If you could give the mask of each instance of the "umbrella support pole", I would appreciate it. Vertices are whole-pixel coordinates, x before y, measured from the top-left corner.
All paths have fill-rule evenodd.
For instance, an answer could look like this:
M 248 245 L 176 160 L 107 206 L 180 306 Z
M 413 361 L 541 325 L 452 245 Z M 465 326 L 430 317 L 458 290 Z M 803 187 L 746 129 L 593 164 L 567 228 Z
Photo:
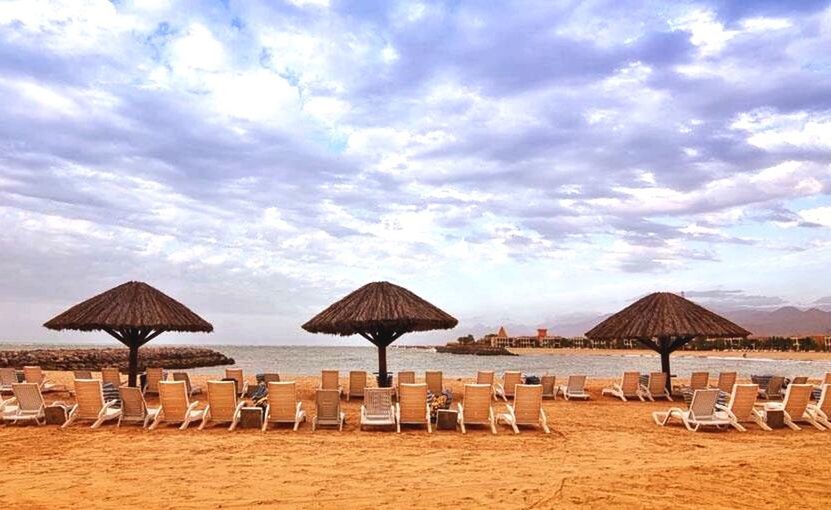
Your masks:
M 386 345 L 377 346 L 378 352 L 378 360 L 379 366 L 378 379 L 378 383 L 379 387 L 388 387 L 387 361 L 386 358 Z
M 663 350 L 660 352 L 661 362 L 661 367 L 663 372 L 667 374 L 666 383 L 666 388 L 671 394 L 672 388 L 671 374 L 670 367 L 670 352 L 667 350 Z
M 139 347 L 135 344 L 131 344 L 129 347 L 129 352 L 128 385 L 131 387 L 137 387 L 138 362 L 138 351 Z

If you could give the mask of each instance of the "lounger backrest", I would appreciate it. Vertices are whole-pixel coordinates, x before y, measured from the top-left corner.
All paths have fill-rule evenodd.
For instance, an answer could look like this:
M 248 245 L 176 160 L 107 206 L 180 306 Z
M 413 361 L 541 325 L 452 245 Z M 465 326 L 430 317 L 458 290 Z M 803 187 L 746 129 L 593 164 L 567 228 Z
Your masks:
M 808 377 L 806 376 L 796 376 L 791 382 L 791 384 L 806 384 L 808 381 Z
M 164 370 L 159 367 L 147 367 L 146 372 L 146 385 L 147 391 L 155 393 L 159 393 L 159 383 L 164 380 Z
M 364 406 L 367 417 L 391 418 L 392 402 L 392 396 L 391 389 L 387 388 L 365 388 L 364 393 Z
M 273 382 L 280 382 L 280 377 L 278 373 L 264 373 L 263 376 L 263 381 L 267 384 Z
M 106 384 L 108 383 L 112 385 L 117 388 L 121 386 L 122 383 L 121 380 L 120 372 L 118 367 L 104 367 L 101 369 L 102 381 Z M 149 369 L 148 372 L 149 375 Z
M 411 371 L 403 371 L 398 373 L 398 385 L 405 384 L 415 384 L 415 372 Z
M 695 390 L 690 405 L 690 414 L 695 418 L 699 419 L 711 417 L 714 415 L 716 402 L 719 396 L 720 390 L 716 389 L 707 389 L 703 390 Z
M 217 421 L 233 421 L 237 403 L 237 397 L 236 384 L 232 381 L 207 381 L 207 395 L 210 411 L 211 419 Z
M 428 390 L 432 393 L 437 395 L 443 392 L 443 373 L 440 371 L 425 371 L 425 381 L 427 385 Z
M 464 387 L 464 400 L 463 404 L 465 421 L 469 423 L 480 423 L 489 421 L 491 405 L 491 394 L 492 386 L 489 384 L 466 384 Z
M 192 387 L 188 372 L 175 372 L 171 375 L 174 381 L 181 381 L 185 382 L 188 393 L 192 392 Z
M 731 393 L 736 382 L 737 376 L 737 372 L 721 372 L 718 379 L 717 386 L 718 389 L 726 393 Z
M 5 368 L 0 368 L 0 383 L 4 386 L 10 386 L 18 382 L 16 371 L 14 368 L 9 367 Z
M 73 379 L 93 379 L 92 372 L 88 370 L 77 370 L 73 371 Z
M 810 402 L 813 386 L 808 384 L 792 384 L 787 387 L 785 398 L 783 402 L 785 411 L 792 419 L 798 419 L 802 417 L 806 410 L 807 406 Z
M 44 400 L 39 387 L 38 383 L 30 383 L 12 383 L 12 388 L 14 396 L 17 401 L 20 412 L 31 412 L 40 410 L 45 405 Z
M 514 412 L 518 424 L 529 423 L 537 423 L 540 418 L 540 412 L 542 401 L 542 385 L 532 385 L 520 384 L 515 386 L 514 407 Z
M 337 390 L 339 387 L 339 372 L 336 370 L 323 370 L 321 373 L 321 389 L 329 390 L 333 389 Z
M 494 371 L 478 371 L 477 373 L 476 384 L 487 384 L 492 386 L 494 382 Z
M 340 415 L 340 392 L 336 389 L 318 389 L 316 392 L 316 418 L 319 423 L 323 422 L 338 423 Z
M 666 389 L 667 374 L 664 372 L 653 372 L 649 374 L 648 388 L 650 393 L 655 394 L 663 393 Z
M 584 375 L 570 375 L 568 381 L 567 388 L 569 392 L 580 393 L 584 391 L 585 386 L 586 376 Z
M 694 372 L 691 374 L 690 385 L 691 390 L 702 390 L 708 388 L 709 380 L 709 372 Z
M 628 395 L 632 395 L 637 393 L 639 388 L 640 378 L 640 372 L 624 372 L 621 384 L 621 388 L 624 394 Z
M 104 404 L 102 381 L 95 379 L 75 379 L 74 384 L 76 398 L 76 402 L 78 406 L 76 413 L 78 418 L 96 420 Z
M 784 384 L 784 376 L 772 376 L 769 380 L 767 387 L 766 392 L 769 397 L 773 395 L 779 395 Z
M 268 392 L 267 399 L 269 407 L 269 411 L 270 419 L 276 421 L 294 421 L 295 419 L 297 404 L 297 398 L 296 383 L 293 381 L 286 381 L 282 382 L 267 382 Z
M 506 371 L 503 375 L 503 385 L 504 391 L 506 396 L 513 396 L 515 393 L 515 386 L 522 383 L 521 372 L 517 371 Z
M 186 385 L 183 381 L 161 381 L 158 383 L 159 391 L 159 398 L 165 421 L 184 421 L 190 403 Z
M 420 383 L 418 384 L 401 384 L 399 390 L 399 396 L 400 418 L 402 422 L 426 422 L 427 384 Z
M 821 395 L 817 404 L 819 408 L 826 416 L 831 417 L 831 383 L 827 383 L 822 385 Z
M 44 376 L 41 367 L 37 366 L 24 366 L 23 370 L 25 382 L 40 384 L 44 381 Z
M 349 393 L 352 395 L 362 395 L 367 385 L 367 373 L 364 371 L 350 371 L 349 376 Z
M 556 377 L 553 375 L 543 375 L 541 378 L 541 384 L 543 388 L 543 395 L 555 395 Z
M 226 368 L 225 373 L 225 379 L 233 379 L 236 383 L 236 389 L 238 392 L 243 390 L 244 384 L 244 378 L 243 369 L 239 368 Z
M 824 377 L 823 382 L 823 384 L 831 384 L 831 372 L 827 372 Z
M 758 384 L 735 384 L 732 389 L 730 401 L 728 407 L 735 416 L 737 417 L 738 421 L 747 421 L 751 419 L 753 409 L 757 399 L 758 393 Z
M 123 386 L 119 386 L 118 389 L 122 405 L 122 414 L 125 419 L 143 419 L 146 415 L 146 404 L 140 389 L 135 387 Z

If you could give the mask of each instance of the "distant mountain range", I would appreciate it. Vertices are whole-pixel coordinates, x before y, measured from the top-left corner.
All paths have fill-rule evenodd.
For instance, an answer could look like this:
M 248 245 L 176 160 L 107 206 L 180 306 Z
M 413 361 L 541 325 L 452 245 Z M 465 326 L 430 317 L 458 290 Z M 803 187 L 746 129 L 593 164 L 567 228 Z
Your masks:
M 801 309 L 791 306 L 774 309 L 740 309 L 726 310 L 712 309 L 739 325 L 752 332 L 754 336 L 788 336 L 831 335 L 831 312 L 816 308 Z M 553 320 L 548 323 L 549 334 L 568 337 L 581 336 L 611 314 L 588 316 L 561 321 Z M 535 335 L 537 326 L 512 323 L 506 323 L 504 325 L 509 335 Z M 495 333 L 503 324 L 490 325 L 477 324 L 469 330 L 478 338 L 487 333 Z

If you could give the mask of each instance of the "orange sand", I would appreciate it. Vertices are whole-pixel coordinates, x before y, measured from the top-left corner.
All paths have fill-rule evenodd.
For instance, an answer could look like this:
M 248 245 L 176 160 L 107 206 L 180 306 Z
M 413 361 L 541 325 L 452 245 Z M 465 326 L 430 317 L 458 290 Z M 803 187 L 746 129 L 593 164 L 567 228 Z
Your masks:
M 65 431 L 53 426 L 0 426 L 0 506 L 11 508 L 68 508 L 82 504 L 86 508 L 246 508 L 256 505 L 269 508 L 438 508 L 442 507 L 565 508 L 586 505 L 592 508 L 787 508 L 828 508 L 831 503 L 831 432 L 778 430 L 767 434 L 753 427 L 745 434 L 733 431 L 691 433 L 680 427 L 660 428 L 651 421 L 650 411 L 667 409 L 668 403 L 623 402 L 599 395 L 601 381 L 592 381 L 592 402 L 546 401 L 552 435 L 525 428 L 518 437 L 501 425 L 497 437 L 478 427 L 465 434 L 408 429 L 400 435 L 385 431 L 362 432 L 356 427 L 360 401 L 344 403 L 349 419 L 344 431 L 324 430 L 312 434 L 308 422 L 296 433 L 284 428 L 265 433 L 245 429 L 230 433 L 224 428 L 180 431 L 172 427 L 149 432 L 133 425 L 117 429 L 111 424 L 94 431 L 81 424 Z M 316 379 L 299 377 L 305 407 L 313 413 L 312 392 Z M 70 383 L 68 373 L 49 373 L 51 380 Z M 462 381 L 447 381 L 460 398 Z M 49 399 L 68 399 L 68 394 L 49 394 Z

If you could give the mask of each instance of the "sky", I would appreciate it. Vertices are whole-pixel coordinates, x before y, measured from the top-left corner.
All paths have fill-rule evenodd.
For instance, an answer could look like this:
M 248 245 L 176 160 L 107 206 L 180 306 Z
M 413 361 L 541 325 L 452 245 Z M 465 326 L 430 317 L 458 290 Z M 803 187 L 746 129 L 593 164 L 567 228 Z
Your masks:
M 106 334 L 48 332 L 41 324 L 73 304 L 128 280 L 143 280 L 184 303 L 215 325 L 212 336 L 167 335 L 169 341 L 228 343 L 336 343 L 342 340 L 304 333 L 299 326 L 334 301 L 367 282 L 386 280 L 406 287 L 460 319 L 455 331 L 410 336 L 408 341 L 447 339 L 505 322 L 556 329 L 558 323 L 593 314 L 613 312 L 650 291 L 678 291 L 709 307 L 767 307 L 831 302 L 831 8 L 828 2 L 655 2 L 627 1 L 424 2 L 308 0 L 267 1 L 11 1 L 0 6 L 0 338 L 21 341 L 107 340 Z

